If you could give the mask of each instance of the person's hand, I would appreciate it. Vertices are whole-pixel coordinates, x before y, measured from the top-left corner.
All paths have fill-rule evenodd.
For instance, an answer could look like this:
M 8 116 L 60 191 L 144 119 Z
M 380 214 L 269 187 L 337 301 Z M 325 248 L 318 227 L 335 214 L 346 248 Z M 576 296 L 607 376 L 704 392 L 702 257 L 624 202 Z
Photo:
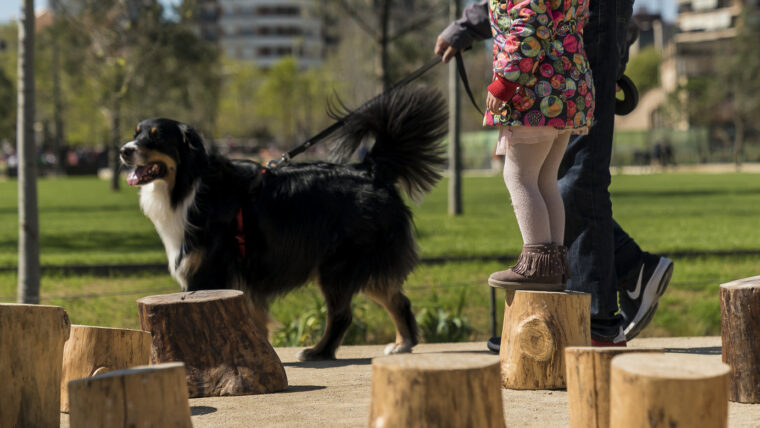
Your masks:
M 442 61 L 447 64 L 460 50 L 452 46 L 442 38 L 438 36 L 434 50 L 434 53 L 439 56 L 442 56 Z
M 487 96 L 486 105 L 489 110 L 494 114 L 498 114 L 501 107 L 501 106 L 504 102 L 505 101 L 501 100 L 489 92 L 488 92 Z

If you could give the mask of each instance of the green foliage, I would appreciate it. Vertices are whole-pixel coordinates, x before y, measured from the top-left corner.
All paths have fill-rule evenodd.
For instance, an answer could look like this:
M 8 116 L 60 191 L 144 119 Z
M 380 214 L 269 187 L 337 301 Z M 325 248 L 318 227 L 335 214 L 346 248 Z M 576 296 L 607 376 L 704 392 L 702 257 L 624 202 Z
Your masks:
M 302 304 L 298 309 L 298 314 L 275 331 L 272 340 L 273 346 L 313 346 L 321 338 L 325 328 L 327 310 L 323 298 L 317 294 L 312 294 L 310 303 L 305 309 Z M 354 302 L 352 306 L 353 320 L 343 339 L 343 344 L 366 344 L 368 329 L 368 325 L 363 320 L 367 310 L 366 302 Z
M 634 82 L 642 95 L 651 89 L 658 87 L 660 83 L 659 78 L 659 73 L 660 65 L 662 60 L 660 52 L 655 47 L 650 47 L 640 51 L 637 55 L 631 58 L 626 68 L 626 73 Z
M 467 318 L 462 316 L 466 301 L 467 289 L 463 289 L 459 295 L 459 301 L 455 308 L 451 308 L 445 307 L 439 303 L 438 295 L 434 292 L 431 300 L 428 305 L 421 310 L 417 316 L 417 320 L 421 336 L 424 341 L 430 343 L 458 342 L 468 340 L 472 331 L 472 328 Z

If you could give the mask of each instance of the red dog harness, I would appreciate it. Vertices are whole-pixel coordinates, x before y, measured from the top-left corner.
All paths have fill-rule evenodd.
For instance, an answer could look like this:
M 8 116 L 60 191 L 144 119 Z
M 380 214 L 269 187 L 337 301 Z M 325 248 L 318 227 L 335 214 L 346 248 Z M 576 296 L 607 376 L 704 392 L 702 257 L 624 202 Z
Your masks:
M 241 207 L 237 214 L 237 228 L 235 238 L 237 242 L 239 249 L 241 255 L 244 260 L 246 256 L 246 250 L 245 235 L 243 219 L 243 211 Z

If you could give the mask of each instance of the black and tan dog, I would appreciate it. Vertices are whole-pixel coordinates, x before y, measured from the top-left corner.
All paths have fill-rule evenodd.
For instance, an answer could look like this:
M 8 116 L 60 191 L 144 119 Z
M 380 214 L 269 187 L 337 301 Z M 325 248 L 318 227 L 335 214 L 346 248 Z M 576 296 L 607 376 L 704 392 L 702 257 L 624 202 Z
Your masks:
M 396 325 L 397 340 L 386 348 L 386 353 L 410 352 L 417 341 L 417 327 L 408 298 L 402 292 L 403 283 L 418 261 L 411 213 L 400 195 L 399 188 L 413 197 L 429 191 L 439 178 L 445 158 L 440 143 L 447 117 L 444 101 L 438 92 L 420 89 L 406 89 L 378 98 L 360 110 L 344 116 L 346 122 L 335 142 L 336 153 L 343 157 L 352 154 L 363 141 L 375 142 L 362 163 L 302 163 L 268 169 L 257 163 L 208 155 L 198 134 L 187 125 L 168 119 L 149 119 L 138 124 L 134 139 L 121 147 L 121 159 L 130 170 L 127 183 L 140 186 L 140 205 L 147 216 L 152 220 L 164 244 L 171 273 L 185 291 L 230 287 L 247 292 L 257 309 L 257 324 L 265 331 L 266 308 L 271 299 L 314 280 L 320 288 L 328 305 L 326 329 L 319 343 L 301 353 L 300 360 L 332 359 L 352 319 L 350 302 L 360 290 L 386 309 Z

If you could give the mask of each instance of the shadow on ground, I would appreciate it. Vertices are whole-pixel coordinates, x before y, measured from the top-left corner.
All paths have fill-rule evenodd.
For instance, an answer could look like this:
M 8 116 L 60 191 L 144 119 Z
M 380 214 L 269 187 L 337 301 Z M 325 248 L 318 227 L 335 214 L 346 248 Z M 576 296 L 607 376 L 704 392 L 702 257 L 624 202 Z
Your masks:
M 715 346 L 713 347 L 689 348 L 665 348 L 665 352 L 670 353 L 695 354 L 698 355 L 721 355 L 721 346 Z
M 322 361 L 291 362 L 283 362 L 283 366 L 289 367 L 310 368 L 318 368 L 316 369 L 330 368 L 343 367 L 355 365 L 367 365 L 371 364 L 371 358 L 352 358 L 348 359 L 342 359 Z
M 191 406 L 190 408 L 192 416 L 196 416 L 209 414 L 217 412 L 217 408 L 209 406 Z

